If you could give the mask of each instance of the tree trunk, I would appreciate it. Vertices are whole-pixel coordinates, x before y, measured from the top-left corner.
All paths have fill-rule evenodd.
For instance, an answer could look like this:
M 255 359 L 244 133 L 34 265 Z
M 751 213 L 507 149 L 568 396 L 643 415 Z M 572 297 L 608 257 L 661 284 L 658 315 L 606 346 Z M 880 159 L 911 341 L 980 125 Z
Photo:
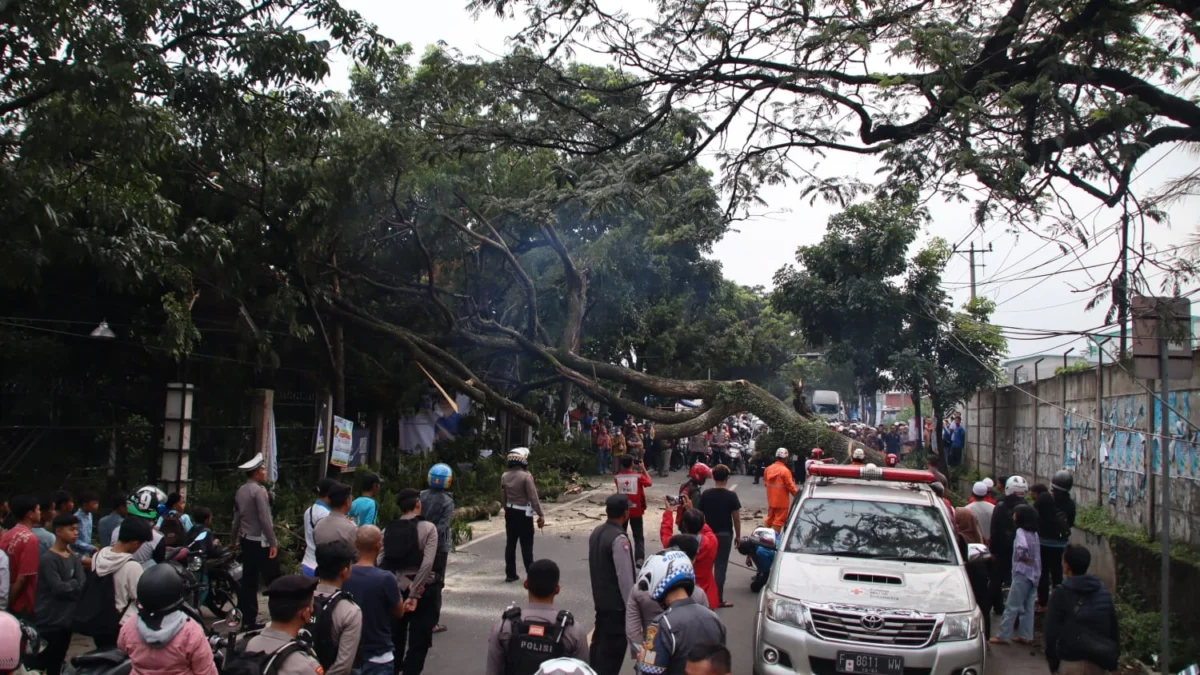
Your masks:
M 922 441 L 923 433 L 921 410 L 921 404 L 920 387 L 918 386 L 913 388 L 914 418 L 914 422 L 916 434 L 916 450 L 920 451 L 923 445 Z

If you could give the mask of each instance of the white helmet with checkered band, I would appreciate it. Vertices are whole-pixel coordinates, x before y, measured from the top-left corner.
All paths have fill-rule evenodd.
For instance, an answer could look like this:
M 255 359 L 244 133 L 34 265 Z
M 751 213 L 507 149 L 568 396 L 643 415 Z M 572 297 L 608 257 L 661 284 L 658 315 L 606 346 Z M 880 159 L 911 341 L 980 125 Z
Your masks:
M 652 599 L 660 601 L 673 589 L 682 585 L 687 585 L 690 594 L 695 585 L 695 574 L 693 566 L 686 554 L 677 549 L 668 549 L 647 558 L 635 582 L 638 588 L 649 593 Z

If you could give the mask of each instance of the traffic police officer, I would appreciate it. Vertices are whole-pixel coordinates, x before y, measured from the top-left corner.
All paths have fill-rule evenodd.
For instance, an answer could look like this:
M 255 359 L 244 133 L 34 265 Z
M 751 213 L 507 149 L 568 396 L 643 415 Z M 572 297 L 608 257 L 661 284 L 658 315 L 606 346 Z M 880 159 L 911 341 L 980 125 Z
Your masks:
M 274 580 L 264 593 L 268 599 L 268 610 L 271 621 L 269 625 L 245 643 L 244 653 L 262 653 L 273 654 L 298 642 L 297 635 L 310 621 L 313 610 L 313 599 L 318 579 L 299 575 L 287 575 Z M 318 660 L 305 645 L 301 648 L 290 647 L 289 652 L 275 670 L 278 675 L 324 675 Z
M 544 513 L 538 497 L 534 479 L 527 469 L 530 452 L 528 448 L 518 447 L 511 450 L 506 457 L 508 469 L 501 477 L 500 483 L 505 513 L 506 536 L 505 557 L 506 582 L 517 581 L 515 554 L 519 542 L 526 573 L 533 562 L 534 516 L 538 528 L 544 527 Z
M 266 479 L 263 454 L 259 452 L 254 458 L 238 467 L 247 473 L 247 482 L 238 489 L 235 495 L 235 510 L 232 529 L 234 542 L 240 542 L 243 576 L 239 590 L 238 606 L 243 616 L 243 625 L 248 629 L 256 628 L 258 609 L 257 593 L 260 577 L 269 582 L 274 575 L 270 572 L 277 555 L 277 543 L 274 531 L 268 492 L 263 485 Z

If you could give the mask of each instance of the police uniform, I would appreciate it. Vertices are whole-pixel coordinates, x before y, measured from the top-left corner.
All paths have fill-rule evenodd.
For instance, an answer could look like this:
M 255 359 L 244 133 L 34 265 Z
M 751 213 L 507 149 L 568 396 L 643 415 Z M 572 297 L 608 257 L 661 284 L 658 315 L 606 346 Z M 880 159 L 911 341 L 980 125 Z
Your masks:
M 534 516 L 544 517 L 533 476 L 524 468 L 510 468 L 501 477 L 500 482 L 505 514 L 506 535 L 505 562 L 506 579 L 512 581 L 517 580 L 515 553 L 519 543 L 526 573 L 533 562 Z
M 273 581 L 265 592 L 266 597 L 307 597 L 311 599 L 318 583 L 318 579 L 295 575 L 288 575 Z M 313 654 L 306 648 L 300 651 L 285 656 L 277 669 L 277 675 L 323 675 L 324 671 Z M 295 636 L 268 626 L 245 643 L 244 649 L 246 653 L 256 652 L 273 653 L 295 640 Z
M 235 510 L 232 529 L 235 542 L 240 540 L 243 569 L 243 578 L 239 589 L 238 606 L 243 615 L 244 626 L 257 623 L 258 607 L 257 597 L 259 577 L 269 582 L 274 566 L 269 556 L 269 549 L 277 547 L 267 490 L 251 477 L 235 493 Z M 263 454 L 259 453 L 251 460 L 239 466 L 242 471 L 254 472 L 264 464 Z
M 624 629 L 626 601 L 633 587 L 635 573 L 632 548 L 622 526 L 610 520 L 595 529 L 589 537 L 589 570 L 596 616 L 588 662 L 599 675 L 615 675 L 619 673 L 628 647 Z M 615 494 L 606 498 L 606 512 L 619 505 L 628 506 L 627 495 Z
M 502 619 L 493 626 L 489 636 L 488 645 L 486 675 L 506 675 L 506 666 L 510 647 L 517 648 L 511 645 L 512 631 L 512 620 Z M 586 662 L 588 658 L 588 647 L 587 634 L 578 623 L 573 623 L 564 630 L 561 640 L 562 648 L 561 656 L 578 659 Z M 538 619 L 552 625 L 557 621 L 560 610 L 551 604 L 531 603 L 521 608 L 521 620 Z

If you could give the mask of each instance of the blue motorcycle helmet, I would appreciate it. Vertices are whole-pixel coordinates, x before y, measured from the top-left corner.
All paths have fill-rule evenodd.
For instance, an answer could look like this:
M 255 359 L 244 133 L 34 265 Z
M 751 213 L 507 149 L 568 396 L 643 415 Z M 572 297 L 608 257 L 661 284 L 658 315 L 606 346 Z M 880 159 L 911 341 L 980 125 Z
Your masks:
M 448 489 L 452 482 L 453 476 L 453 472 L 450 466 L 444 463 L 438 463 L 431 467 L 428 474 L 428 483 L 431 488 L 440 489 Z

